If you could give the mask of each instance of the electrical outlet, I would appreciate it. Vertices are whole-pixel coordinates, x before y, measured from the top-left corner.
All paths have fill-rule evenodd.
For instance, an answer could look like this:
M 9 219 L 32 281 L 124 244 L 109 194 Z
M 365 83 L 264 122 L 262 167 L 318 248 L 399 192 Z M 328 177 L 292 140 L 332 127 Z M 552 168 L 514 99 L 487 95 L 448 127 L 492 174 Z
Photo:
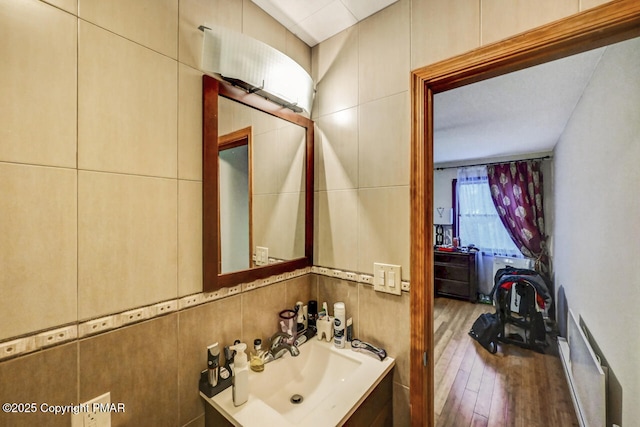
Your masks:
M 71 418 L 71 427 L 111 427 L 111 406 L 110 391 L 104 394 L 79 405 L 79 410 L 77 414 L 72 413 Z
M 369 284 L 373 284 L 373 276 L 368 275 L 364 274 L 360 274 L 359 277 L 358 282 Z
M 255 289 L 257 286 L 256 280 L 251 282 L 245 283 L 242 284 L 242 291 L 249 291 Z
M 197 305 L 203 302 L 203 298 L 204 298 L 202 294 L 194 294 L 192 295 L 186 296 L 180 299 L 179 301 L 179 305 L 180 309 Z
M 19 339 L 2 343 L 0 343 L 0 360 L 18 355 L 24 353 L 32 351 L 36 349 L 36 345 L 34 337 L 27 337 Z
M 235 285 L 237 286 L 229 287 L 228 290 L 228 295 L 230 295 L 239 294 L 242 290 L 242 286 L 240 285 Z
M 95 319 L 81 324 L 79 332 L 81 337 L 98 333 L 113 329 L 119 326 L 118 322 L 116 320 L 116 316 L 106 316 L 106 317 Z
M 335 270 L 331 270 L 331 273 L 334 278 L 344 279 L 344 272 L 340 270 L 334 269 Z
M 178 303 L 177 300 L 171 300 L 159 303 L 158 303 L 154 305 L 156 312 L 157 315 L 161 315 L 176 311 L 178 307 Z
M 141 321 L 147 319 L 149 316 L 148 312 L 150 311 L 145 308 L 140 308 L 131 310 L 124 312 L 120 314 L 120 325 L 124 325 Z
M 404 291 L 410 291 L 410 282 L 404 281 L 402 281 L 401 284 L 401 290 Z
M 213 292 L 203 293 L 202 295 L 202 299 L 205 303 L 213 301 L 221 298 L 227 294 L 225 292 L 226 288 L 224 288 Z
M 48 346 L 61 343 L 69 340 L 77 338 L 78 329 L 76 325 L 74 325 L 65 327 L 43 332 L 39 334 L 35 337 L 36 341 L 36 347 L 41 348 Z

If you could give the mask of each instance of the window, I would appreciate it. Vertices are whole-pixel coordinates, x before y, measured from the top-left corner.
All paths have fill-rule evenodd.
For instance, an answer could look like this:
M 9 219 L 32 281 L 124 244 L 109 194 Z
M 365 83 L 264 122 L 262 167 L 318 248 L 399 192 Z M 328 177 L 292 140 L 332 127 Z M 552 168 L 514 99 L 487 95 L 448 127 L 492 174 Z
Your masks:
M 513 256 L 522 257 L 521 252 L 510 237 L 499 217 L 492 200 L 485 166 L 480 167 L 460 168 L 458 172 L 458 178 L 455 187 L 455 198 L 457 225 L 457 235 L 460 239 L 462 245 L 473 244 L 485 253 L 503 256 Z

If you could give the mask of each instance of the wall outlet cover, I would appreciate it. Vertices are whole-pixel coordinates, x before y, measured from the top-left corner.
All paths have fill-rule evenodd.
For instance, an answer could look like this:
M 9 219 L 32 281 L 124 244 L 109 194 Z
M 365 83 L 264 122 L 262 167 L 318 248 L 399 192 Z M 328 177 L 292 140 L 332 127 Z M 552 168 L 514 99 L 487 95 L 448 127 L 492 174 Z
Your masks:
M 108 392 L 102 395 L 81 404 L 80 409 L 77 414 L 71 414 L 71 427 L 111 427 L 110 392 Z

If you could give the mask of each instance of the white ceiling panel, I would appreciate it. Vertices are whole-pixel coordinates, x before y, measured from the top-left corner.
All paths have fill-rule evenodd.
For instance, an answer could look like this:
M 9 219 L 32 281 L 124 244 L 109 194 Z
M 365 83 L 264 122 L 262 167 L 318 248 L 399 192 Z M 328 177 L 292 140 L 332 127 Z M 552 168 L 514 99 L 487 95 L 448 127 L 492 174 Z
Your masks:
M 458 88 L 434 95 L 434 163 L 451 163 L 469 160 L 478 160 L 519 154 L 547 152 L 552 151 L 565 128 L 605 49 L 601 48 Z
M 397 1 L 398 0 L 252 0 L 252 1 L 311 47 L 346 29 L 369 16 Z
M 398 0 L 341 0 L 347 8 L 358 20 L 362 20 L 396 2 Z

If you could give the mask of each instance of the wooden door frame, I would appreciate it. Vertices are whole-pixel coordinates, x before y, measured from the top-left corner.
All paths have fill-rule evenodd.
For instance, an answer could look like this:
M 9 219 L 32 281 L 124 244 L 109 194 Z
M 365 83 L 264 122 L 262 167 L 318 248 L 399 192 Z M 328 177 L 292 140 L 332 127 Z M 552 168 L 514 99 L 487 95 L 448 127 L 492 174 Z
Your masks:
M 617 42 L 640 36 L 640 2 L 636 0 L 616 0 L 605 4 L 469 52 L 416 70 L 411 73 L 412 118 L 411 145 L 411 289 L 410 315 L 411 319 L 410 350 L 410 391 L 411 425 L 417 427 L 432 426 L 434 421 L 433 312 L 433 142 L 433 94 L 448 90 Z

